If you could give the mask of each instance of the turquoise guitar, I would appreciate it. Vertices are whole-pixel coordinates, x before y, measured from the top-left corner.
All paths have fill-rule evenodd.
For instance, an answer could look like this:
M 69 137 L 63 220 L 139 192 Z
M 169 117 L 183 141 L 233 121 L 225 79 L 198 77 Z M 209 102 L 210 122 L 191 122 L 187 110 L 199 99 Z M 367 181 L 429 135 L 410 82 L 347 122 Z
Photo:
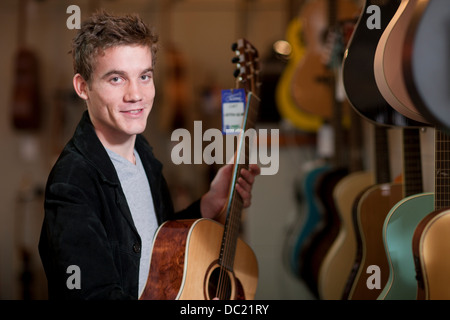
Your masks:
M 414 261 L 411 246 L 415 229 L 419 222 L 430 212 L 434 211 L 434 193 L 423 193 L 422 171 L 421 164 L 420 133 L 418 129 L 403 129 L 403 156 L 404 166 L 403 170 L 404 184 L 404 194 L 405 198 L 396 204 L 390 211 L 386 217 L 383 227 L 383 240 L 389 265 L 389 278 L 384 288 L 378 297 L 378 300 L 416 300 L 417 285 Z
M 293 239 L 292 249 L 289 255 L 289 264 L 290 268 L 296 276 L 300 276 L 301 263 L 302 263 L 301 255 L 302 249 L 308 242 L 314 231 L 316 230 L 322 219 L 323 213 L 315 193 L 316 185 L 319 178 L 330 169 L 330 165 L 325 161 L 319 160 L 311 164 L 311 168 L 309 168 L 302 177 L 301 182 L 301 191 L 302 197 L 305 201 L 305 212 L 306 214 L 305 219 L 302 220 L 298 230 L 295 234 L 295 239 Z

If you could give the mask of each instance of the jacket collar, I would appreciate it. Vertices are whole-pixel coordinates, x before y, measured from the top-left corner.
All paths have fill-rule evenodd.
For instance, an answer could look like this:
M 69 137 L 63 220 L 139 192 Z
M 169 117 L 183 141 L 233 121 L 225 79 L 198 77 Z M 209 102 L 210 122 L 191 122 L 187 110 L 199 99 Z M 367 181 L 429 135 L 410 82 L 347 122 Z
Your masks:
M 75 132 L 73 141 L 75 146 L 79 151 L 98 171 L 104 181 L 113 184 L 120 184 L 119 179 L 113 164 L 110 159 L 104 147 L 98 137 L 91 121 L 87 109 L 83 114 L 79 124 Z M 142 135 L 137 135 L 135 145 L 135 147 L 141 158 L 147 174 L 155 175 L 155 173 L 161 173 L 162 169 L 162 165 L 153 155 L 152 149 L 146 140 Z M 152 179 L 148 176 L 149 180 L 154 180 Z

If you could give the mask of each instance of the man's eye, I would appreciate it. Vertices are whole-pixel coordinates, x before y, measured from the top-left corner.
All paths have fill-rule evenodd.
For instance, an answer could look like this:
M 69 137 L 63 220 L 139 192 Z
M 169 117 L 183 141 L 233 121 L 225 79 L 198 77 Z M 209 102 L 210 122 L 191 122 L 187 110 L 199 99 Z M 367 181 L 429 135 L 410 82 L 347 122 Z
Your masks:
M 142 74 L 141 79 L 145 81 L 150 79 L 152 77 L 149 75 L 143 75 Z
M 121 82 L 121 78 L 117 76 L 112 78 L 111 79 L 110 81 L 114 83 L 118 83 Z

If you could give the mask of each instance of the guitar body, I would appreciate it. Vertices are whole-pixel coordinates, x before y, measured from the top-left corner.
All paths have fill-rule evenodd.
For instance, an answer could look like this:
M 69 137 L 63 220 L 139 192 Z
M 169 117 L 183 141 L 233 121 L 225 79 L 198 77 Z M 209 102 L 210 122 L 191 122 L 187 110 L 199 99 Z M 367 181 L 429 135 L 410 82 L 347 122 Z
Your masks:
M 281 76 L 276 89 L 276 96 L 277 104 L 280 114 L 283 118 L 287 119 L 296 127 L 301 130 L 308 132 L 317 132 L 323 122 L 322 118 L 314 114 L 307 113 L 298 106 L 294 100 L 291 86 L 296 69 L 304 54 L 305 49 L 301 39 L 302 29 L 302 25 L 299 18 L 295 18 L 289 23 L 286 34 L 286 40 L 291 44 L 292 52 L 288 63 Z
M 215 284 L 216 276 L 220 270 L 217 259 L 221 246 L 222 237 L 224 228 L 220 223 L 207 219 L 199 219 L 197 220 L 181 220 L 169 221 L 160 226 L 155 236 L 149 276 L 146 288 L 139 299 L 146 300 L 166 300 L 181 299 L 200 300 L 211 299 L 215 297 Z M 226 277 L 229 277 L 230 291 L 229 299 L 254 299 L 258 278 L 258 267 L 256 258 L 251 248 L 241 240 L 238 240 L 233 272 L 225 271 Z
M 387 281 L 389 267 L 383 243 L 382 232 L 385 219 L 392 207 L 403 198 L 403 185 L 396 183 L 384 183 L 384 184 L 373 186 L 363 193 L 356 207 L 354 214 L 354 222 L 359 231 L 359 241 L 357 245 L 357 259 L 354 266 L 356 272 L 353 279 L 348 279 L 351 283 L 348 299 L 353 300 L 376 300 Z M 380 288 L 369 289 L 367 285 L 368 278 L 373 274 L 367 273 L 368 267 L 373 265 L 378 266 L 380 271 Z
M 422 193 L 405 198 L 394 206 L 386 217 L 383 228 L 383 238 L 386 252 L 389 264 L 389 278 L 384 288 L 378 298 L 380 300 L 415 300 L 417 292 L 417 284 L 414 260 L 411 248 L 413 238 L 415 230 L 421 220 L 429 213 L 434 212 L 434 193 Z
M 441 209 L 433 212 L 429 214 L 420 222 L 415 231 L 413 238 L 413 252 L 418 282 L 417 299 L 438 300 L 450 300 L 450 292 L 449 288 L 450 278 L 449 270 L 450 266 L 450 259 L 447 253 L 450 249 L 450 209 Z
M 343 82 L 347 97 L 354 109 L 364 118 L 375 123 L 390 126 L 415 127 L 422 127 L 423 124 L 407 117 L 400 113 L 389 105 L 380 92 L 377 86 L 374 73 L 374 59 L 377 46 L 380 39 L 388 24 L 396 12 L 400 4 L 400 0 L 390 0 L 386 1 L 378 0 L 366 0 L 365 5 L 359 18 L 357 24 L 347 48 L 346 54 L 343 61 Z M 367 8 L 372 5 L 376 5 L 381 9 L 380 18 L 380 28 L 369 29 L 366 24 L 372 13 L 367 13 Z
M 331 81 L 334 75 L 334 70 L 327 67 L 324 61 L 324 57 L 328 55 L 327 48 L 324 37 L 331 26 L 329 24 L 330 19 L 329 15 L 328 0 L 313 0 L 304 5 L 301 15 L 301 18 L 306 46 L 306 50 L 294 74 L 292 88 L 293 96 L 298 106 L 308 113 L 317 115 L 324 119 L 330 119 L 332 116 L 335 97 Z M 329 13 L 335 15 L 336 21 L 349 20 L 353 19 L 359 12 L 359 8 L 350 0 L 341 0 L 336 3 L 336 12 Z
M 414 13 L 414 9 L 418 0 L 402 0 L 400 5 L 397 11 L 383 33 L 378 44 L 375 55 L 374 64 L 374 72 L 377 85 L 384 98 L 392 107 L 405 116 L 411 119 L 421 122 L 426 123 L 427 121 L 418 111 L 414 105 L 408 93 L 403 76 L 403 66 L 402 62 L 403 58 L 403 48 L 406 35 L 409 25 Z
M 329 170 L 329 165 L 320 162 L 313 164 L 313 168 L 307 171 L 302 179 L 302 197 L 306 204 L 306 214 L 300 222 L 300 228 L 293 236 L 294 239 L 291 253 L 289 255 L 289 264 L 291 269 L 295 275 L 299 275 L 300 264 L 302 263 L 300 257 L 302 249 L 308 241 L 313 233 L 317 228 L 322 218 L 323 213 L 315 193 L 316 184 L 320 176 L 325 172 Z
M 319 292 L 321 299 L 328 300 L 336 300 L 341 299 L 346 283 L 349 274 L 350 274 L 356 255 L 356 237 L 352 220 L 352 214 L 353 204 L 359 194 L 374 183 L 374 178 L 371 172 L 362 171 L 353 173 L 342 179 L 336 186 L 334 190 L 334 197 L 341 224 L 338 235 L 327 253 L 320 268 L 319 277 Z
M 301 253 L 301 257 L 302 263 L 300 272 L 301 276 L 313 294 L 319 297 L 318 286 L 319 270 L 327 251 L 337 236 L 340 226 L 340 220 L 337 212 L 336 205 L 333 198 L 333 191 L 338 182 L 348 174 L 348 169 L 344 168 L 336 168 L 330 170 L 322 175 L 319 180 L 316 191 L 317 196 L 323 208 L 323 217 L 321 222 L 312 235 L 311 240 L 303 249 Z
M 426 0 L 417 2 L 405 39 L 405 49 L 403 53 L 404 76 L 408 92 L 413 100 L 417 109 L 429 122 L 434 124 L 439 127 L 450 128 L 450 112 L 448 107 L 450 104 L 449 88 L 450 78 L 450 63 L 449 59 L 450 53 L 450 47 L 448 43 L 449 34 L 448 29 L 448 22 L 450 18 L 450 7 L 448 1 L 442 0 Z M 426 59 L 427 63 L 423 63 Z

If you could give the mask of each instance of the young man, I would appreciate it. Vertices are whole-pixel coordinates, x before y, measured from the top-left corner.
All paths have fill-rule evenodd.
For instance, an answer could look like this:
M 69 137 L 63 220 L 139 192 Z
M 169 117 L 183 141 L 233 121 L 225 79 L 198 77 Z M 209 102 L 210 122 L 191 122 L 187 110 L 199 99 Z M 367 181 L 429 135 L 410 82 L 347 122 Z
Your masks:
M 74 68 L 73 86 L 78 95 L 86 102 L 87 108 L 72 138 L 65 147 L 50 174 L 47 182 L 45 198 L 45 214 L 39 246 L 40 253 L 49 284 L 49 298 L 66 299 L 138 299 L 145 285 L 149 269 L 152 239 L 157 227 L 166 220 L 204 217 L 223 221 L 219 215 L 226 201 L 232 166 L 228 165 L 221 168 L 212 182 L 209 191 L 197 201 L 183 211 L 175 213 L 167 186 L 162 173 L 162 165 L 154 156 L 151 148 L 141 134 L 145 129 L 148 117 L 153 105 L 155 90 L 153 77 L 157 44 L 157 36 L 136 16 L 114 16 L 102 12 L 94 15 L 83 24 L 72 44 Z M 246 208 L 250 205 L 251 191 L 255 176 L 260 173 L 260 168 L 253 164 L 249 170 L 244 170 L 237 186 Z M 73 270 L 79 272 L 81 282 L 77 285 L 71 277 Z

